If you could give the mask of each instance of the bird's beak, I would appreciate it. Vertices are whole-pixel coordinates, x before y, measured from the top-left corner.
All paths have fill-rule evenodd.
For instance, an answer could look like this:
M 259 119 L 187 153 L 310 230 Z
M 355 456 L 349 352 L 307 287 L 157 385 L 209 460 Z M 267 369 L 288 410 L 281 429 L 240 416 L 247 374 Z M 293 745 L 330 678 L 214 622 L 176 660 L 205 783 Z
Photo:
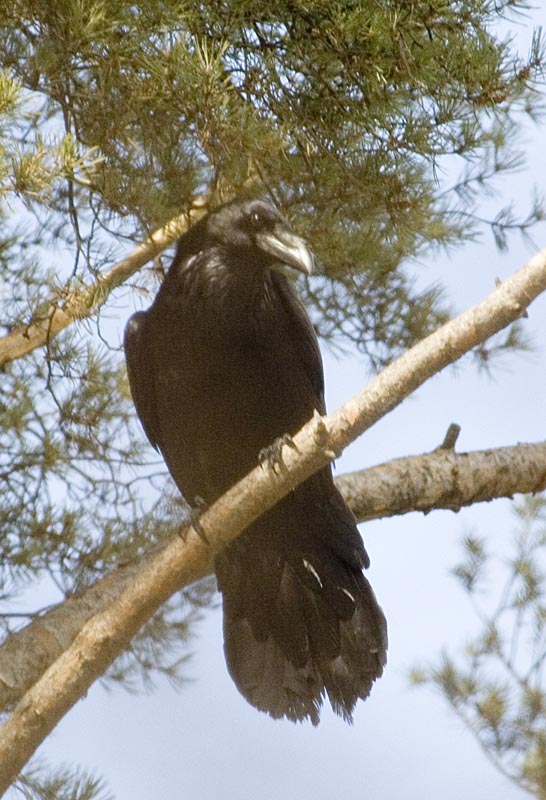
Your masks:
M 309 275 L 313 272 L 314 256 L 304 240 L 289 231 L 281 228 L 277 228 L 273 231 L 264 232 L 256 235 L 256 240 L 257 244 L 262 250 L 271 255 L 283 265 L 288 265 L 299 271 Z

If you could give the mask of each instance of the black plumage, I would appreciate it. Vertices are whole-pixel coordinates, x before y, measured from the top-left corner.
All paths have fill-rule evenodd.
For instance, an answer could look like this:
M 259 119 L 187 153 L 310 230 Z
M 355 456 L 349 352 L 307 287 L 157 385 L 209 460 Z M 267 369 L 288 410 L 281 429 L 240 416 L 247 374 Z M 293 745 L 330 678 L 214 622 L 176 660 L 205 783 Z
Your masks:
M 317 339 L 304 308 L 281 269 L 283 264 L 310 273 L 313 259 L 303 240 L 293 234 L 277 210 L 260 201 L 237 201 L 210 213 L 180 239 L 174 260 L 150 310 L 133 314 L 126 328 L 125 347 L 131 390 L 140 420 L 151 443 L 162 452 L 174 481 L 188 502 L 199 496 L 210 505 L 257 464 L 260 451 L 285 434 L 295 434 L 316 410 L 324 414 L 323 371 Z M 362 569 L 370 564 L 352 514 L 334 485 L 329 466 L 316 473 L 258 519 L 215 558 L 215 569 L 224 607 L 224 647 L 228 668 L 239 690 L 252 704 L 274 716 L 317 723 L 325 693 L 335 711 L 349 721 L 357 698 L 365 698 L 385 665 L 387 641 L 385 619 Z

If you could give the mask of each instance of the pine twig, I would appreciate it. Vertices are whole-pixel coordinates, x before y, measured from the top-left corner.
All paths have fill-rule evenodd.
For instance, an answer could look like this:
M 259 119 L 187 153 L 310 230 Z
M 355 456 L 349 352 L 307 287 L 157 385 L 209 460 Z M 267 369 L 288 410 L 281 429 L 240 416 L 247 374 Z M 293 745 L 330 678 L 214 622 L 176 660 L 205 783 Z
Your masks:
M 151 234 L 149 238 L 139 245 L 127 256 L 98 277 L 92 284 L 69 293 L 60 302 L 52 302 L 30 323 L 15 330 L 0 339 L 0 368 L 9 362 L 25 356 L 37 348 L 46 345 L 53 338 L 76 321 L 93 315 L 106 301 L 112 291 L 119 286 L 188 230 L 206 211 L 206 198 L 197 197 L 189 211 L 174 218 Z

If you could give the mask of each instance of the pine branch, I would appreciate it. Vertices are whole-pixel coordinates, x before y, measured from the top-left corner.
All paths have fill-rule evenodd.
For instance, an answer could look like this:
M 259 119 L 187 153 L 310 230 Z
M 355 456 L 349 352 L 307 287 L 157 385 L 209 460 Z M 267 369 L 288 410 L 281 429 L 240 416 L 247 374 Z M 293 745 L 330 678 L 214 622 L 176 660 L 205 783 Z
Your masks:
M 206 211 L 206 197 L 197 197 L 189 211 L 174 218 L 150 235 L 148 239 L 139 245 L 125 258 L 115 264 L 108 270 L 99 276 L 97 280 L 84 288 L 70 292 L 58 302 L 51 302 L 40 315 L 28 324 L 17 329 L 0 339 L 0 368 L 9 362 L 25 356 L 37 348 L 45 345 L 53 338 L 76 321 L 93 315 L 106 301 L 113 290 L 119 286 L 188 230 Z
M 546 249 L 539 253 L 481 303 L 445 325 L 390 365 L 365 388 L 335 413 L 322 417 L 317 414 L 293 439 L 297 448 L 285 448 L 284 470 L 275 474 L 258 466 L 203 514 L 200 521 L 209 545 L 191 528 L 185 529 L 183 542 L 176 537 L 152 557 L 145 567 L 109 607 L 91 618 L 72 643 L 23 697 L 0 731 L 0 792 L 5 792 L 37 748 L 64 715 L 123 650 L 136 632 L 171 595 L 203 569 L 213 552 L 233 539 L 256 518 L 314 472 L 339 455 L 346 446 L 403 400 L 430 377 L 524 314 L 526 308 L 546 287 Z
M 369 468 L 338 476 L 335 481 L 359 522 L 420 511 L 427 513 L 433 510 L 446 509 L 457 511 L 464 506 L 521 493 L 534 493 L 546 490 L 546 442 L 458 454 L 441 448 L 431 453 L 397 459 Z M 117 569 L 88 588 L 38 617 L 24 628 L 10 636 L 0 647 L 0 713 L 10 710 L 51 664 L 67 649 L 86 622 L 114 602 L 157 553 L 157 548 L 138 559 Z M 212 571 L 210 559 L 201 565 L 188 582 L 194 582 Z M 169 543 L 160 544 L 161 549 Z

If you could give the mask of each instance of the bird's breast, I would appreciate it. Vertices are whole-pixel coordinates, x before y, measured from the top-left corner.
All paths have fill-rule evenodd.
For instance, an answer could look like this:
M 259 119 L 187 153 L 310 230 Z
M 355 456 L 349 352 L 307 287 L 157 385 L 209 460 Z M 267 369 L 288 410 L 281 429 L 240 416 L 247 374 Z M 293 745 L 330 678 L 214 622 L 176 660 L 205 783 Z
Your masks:
M 200 494 L 208 500 L 214 495 L 219 495 L 257 464 L 260 451 L 285 433 L 293 434 L 311 417 L 315 406 L 315 398 L 293 346 L 281 330 L 247 324 L 238 328 L 222 326 L 222 320 L 211 321 L 206 325 L 185 322 L 179 317 L 169 325 L 164 319 L 160 336 L 156 337 L 156 363 L 160 364 L 157 371 L 156 402 L 161 428 L 161 449 L 178 484 L 187 498 Z

